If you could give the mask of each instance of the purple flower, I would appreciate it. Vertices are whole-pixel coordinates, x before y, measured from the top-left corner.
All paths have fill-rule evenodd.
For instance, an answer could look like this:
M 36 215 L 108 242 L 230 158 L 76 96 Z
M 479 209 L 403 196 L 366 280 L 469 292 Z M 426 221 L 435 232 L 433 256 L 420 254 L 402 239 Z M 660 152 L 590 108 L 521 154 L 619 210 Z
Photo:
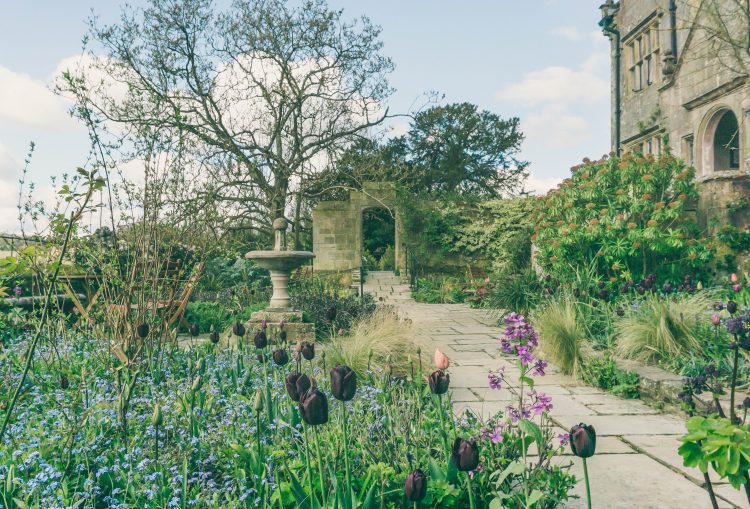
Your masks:
M 496 371 L 491 371 L 488 375 L 488 383 L 490 388 L 494 390 L 499 390 L 502 388 L 502 384 L 504 373 L 504 368 L 501 368 Z
M 570 439 L 570 434 L 568 433 L 561 433 L 558 435 L 559 443 L 560 441 L 560 446 L 564 447 L 565 446 L 569 443 Z
M 532 375 L 537 376 L 544 376 L 545 374 L 545 369 L 547 368 L 548 364 L 547 362 L 541 359 L 537 359 L 533 367 Z
M 534 362 L 533 354 L 532 356 L 530 349 L 523 345 L 517 346 L 517 353 L 518 357 L 522 364 L 528 366 Z
M 502 431 L 503 431 L 502 426 L 497 426 L 489 435 L 490 441 L 494 444 L 496 444 L 502 442 L 504 437 L 503 438 Z
M 551 397 L 543 393 L 537 393 L 533 391 L 528 394 L 533 398 L 534 401 L 531 406 L 531 410 L 533 411 L 535 415 L 538 415 L 545 412 L 549 412 L 553 408 L 552 401 Z
M 21 287 L 19 286 L 15 286 L 13 289 L 13 293 L 14 293 L 16 298 L 20 297 L 22 295 L 23 291 Z

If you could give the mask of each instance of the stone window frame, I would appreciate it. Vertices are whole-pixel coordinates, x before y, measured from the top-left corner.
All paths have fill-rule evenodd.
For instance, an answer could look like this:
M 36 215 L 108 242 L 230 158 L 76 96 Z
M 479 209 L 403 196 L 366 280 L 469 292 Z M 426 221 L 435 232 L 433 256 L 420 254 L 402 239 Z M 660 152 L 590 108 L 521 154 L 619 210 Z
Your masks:
M 690 134 L 682 137 L 683 154 L 683 158 L 689 167 L 695 167 L 695 137 L 694 132 Z
M 660 48 L 659 39 L 659 16 L 654 16 L 651 20 L 626 39 L 625 49 L 628 71 L 628 90 L 633 94 L 643 91 L 655 83 L 658 72 Z

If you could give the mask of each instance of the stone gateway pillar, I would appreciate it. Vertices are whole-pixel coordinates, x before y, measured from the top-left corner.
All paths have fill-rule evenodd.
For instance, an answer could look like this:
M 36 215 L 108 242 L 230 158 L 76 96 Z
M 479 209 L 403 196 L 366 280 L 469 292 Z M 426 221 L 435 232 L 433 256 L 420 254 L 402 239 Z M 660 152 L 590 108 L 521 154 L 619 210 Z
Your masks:
M 395 219 L 395 267 L 404 275 L 406 271 L 406 255 L 404 246 L 403 227 L 397 208 L 396 190 L 394 184 L 385 182 L 369 182 L 364 184 L 362 191 L 351 191 L 348 201 L 331 201 L 319 203 L 312 212 L 313 234 L 314 270 L 325 272 L 343 272 L 362 267 L 363 225 L 363 214 L 367 209 L 382 208 L 389 210 Z

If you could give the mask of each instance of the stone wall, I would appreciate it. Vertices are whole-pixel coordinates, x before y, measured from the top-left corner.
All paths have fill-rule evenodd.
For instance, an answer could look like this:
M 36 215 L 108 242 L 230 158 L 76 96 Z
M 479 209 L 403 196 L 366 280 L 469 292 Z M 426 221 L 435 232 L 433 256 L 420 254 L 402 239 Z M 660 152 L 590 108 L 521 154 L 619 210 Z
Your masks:
M 350 191 L 349 200 L 320 202 L 312 211 L 313 231 L 314 271 L 335 272 L 348 271 L 362 266 L 362 248 L 363 242 L 362 233 L 363 214 L 365 210 L 375 208 L 387 208 L 395 217 L 395 240 L 394 244 L 396 267 L 405 274 L 406 258 L 403 246 L 403 229 L 396 205 L 396 189 L 392 183 L 375 182 L 364 184 L 362 191 Z

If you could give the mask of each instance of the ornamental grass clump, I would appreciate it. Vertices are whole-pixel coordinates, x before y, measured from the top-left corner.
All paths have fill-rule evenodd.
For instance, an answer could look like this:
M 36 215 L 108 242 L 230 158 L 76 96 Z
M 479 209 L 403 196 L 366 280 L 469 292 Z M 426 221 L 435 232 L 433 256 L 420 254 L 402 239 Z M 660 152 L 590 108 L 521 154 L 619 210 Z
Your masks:
M 574 376 L 578 374 L 582 361 L 581 348 L 586 339 L 585 330 L 575 304 L 567 297 L 550 301 L 547 305 L 535 312 L 533 316 L 533 324 L 539 335 L 539 347 L 545 358 L 549 360 L 559 367 L 563 373 Z
M 691 354 L 698 355 L 703 351 L 698 337 L 699 323 L 705 313 L 712 308 L 715 298 L 712 292 L 705 290 L 691 295 L 681 295 L 673 299 L 667 299 L 654 295 L 647 296 L 639 302 L 635 310 L 615 322 L 614 329 L 618 344 L 618 353 L 624 357 L 648 361 L 658 361 Z

